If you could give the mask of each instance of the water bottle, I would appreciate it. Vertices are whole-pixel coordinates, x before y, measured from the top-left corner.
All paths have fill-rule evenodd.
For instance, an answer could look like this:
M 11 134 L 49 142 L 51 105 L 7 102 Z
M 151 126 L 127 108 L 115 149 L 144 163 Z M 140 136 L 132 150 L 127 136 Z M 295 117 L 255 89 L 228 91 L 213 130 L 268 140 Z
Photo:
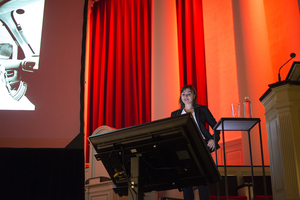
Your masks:
M 249 99 L 249 97 L 245 97 L 244 104 L 243 102 L 244 106 L 244 117 L 247 118 L 252 118 L 252 114 L 251 103 Z

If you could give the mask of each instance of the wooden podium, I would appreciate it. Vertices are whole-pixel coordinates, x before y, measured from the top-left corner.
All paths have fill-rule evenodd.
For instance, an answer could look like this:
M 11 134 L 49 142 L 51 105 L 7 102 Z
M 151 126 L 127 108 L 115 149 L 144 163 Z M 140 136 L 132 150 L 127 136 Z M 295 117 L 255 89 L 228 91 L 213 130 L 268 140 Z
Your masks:
M 269 88 L 260 99 L 265 108 L 266 125 L 267 129 L 270 163 L 273 197 L 274 200 L 291 199 L 300 199 L 300 80 L 300 63 L 295 61 L 286 80 L 269 85 Z

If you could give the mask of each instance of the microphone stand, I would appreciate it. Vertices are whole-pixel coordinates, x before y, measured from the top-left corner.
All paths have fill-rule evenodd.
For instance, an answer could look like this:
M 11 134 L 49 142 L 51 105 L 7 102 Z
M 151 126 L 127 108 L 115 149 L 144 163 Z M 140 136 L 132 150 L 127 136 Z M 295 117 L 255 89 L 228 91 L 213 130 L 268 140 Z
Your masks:
M 282 67 L 286 65 L 289 61 L 293 59 L 296 55 L 295 53 L 291 53 L 290 57 L 292 57 L 290 59 L 279 68 L 278 77 L 278 82 L 281 82 L 281 78 L 280 71 Z

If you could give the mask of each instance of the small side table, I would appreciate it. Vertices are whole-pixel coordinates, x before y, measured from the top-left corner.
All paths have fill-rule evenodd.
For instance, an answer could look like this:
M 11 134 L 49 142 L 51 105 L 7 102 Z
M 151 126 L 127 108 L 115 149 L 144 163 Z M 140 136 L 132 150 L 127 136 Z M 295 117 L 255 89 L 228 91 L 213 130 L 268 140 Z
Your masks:
M 225 184 L 226 200 L 228 200 L 228 191 L 227 174 L 226 163 L 225 142 L 224 131 L 247 131 L 248 133 L 249 147 L 250 157 L 251 171 L 252 185 L 254 185 L 253 171 L 252 154 L 251 146 L 250 131 L 257 123 L 259 125 L 260 147 L 261 149 L 262 167 L 263 174 L 264 188 L 265 199 L 267 200 L 266 180 L 265 175 L 264 161 L 263 154 L 263 149 L 262 142 L 260 118 L 221 118 L 218 122 L 214 127 L 213 130 L 217 130 L 222 131 L 223 146 L 224 166 Z M 217 153 L 215 150 L 216 165 L 218 165 L 217 162 Z M 255 196 L 255 190 L 254 192 L 254 198 Z

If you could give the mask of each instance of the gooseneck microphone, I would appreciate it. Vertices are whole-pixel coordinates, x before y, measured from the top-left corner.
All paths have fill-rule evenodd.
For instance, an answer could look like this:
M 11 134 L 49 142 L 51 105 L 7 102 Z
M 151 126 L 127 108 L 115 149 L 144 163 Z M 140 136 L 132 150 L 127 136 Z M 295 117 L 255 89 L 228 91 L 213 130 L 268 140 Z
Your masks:
M 291 53 L 290 56 L 291 58 L 279 68 L 278 77 L 278 82 L 282 81 L 281 80 L 281 77 L 280 72 L 281 68 L 286 65 L 289 61 L 295 57 L 296 57 L 296 54 L 295 53 Z

